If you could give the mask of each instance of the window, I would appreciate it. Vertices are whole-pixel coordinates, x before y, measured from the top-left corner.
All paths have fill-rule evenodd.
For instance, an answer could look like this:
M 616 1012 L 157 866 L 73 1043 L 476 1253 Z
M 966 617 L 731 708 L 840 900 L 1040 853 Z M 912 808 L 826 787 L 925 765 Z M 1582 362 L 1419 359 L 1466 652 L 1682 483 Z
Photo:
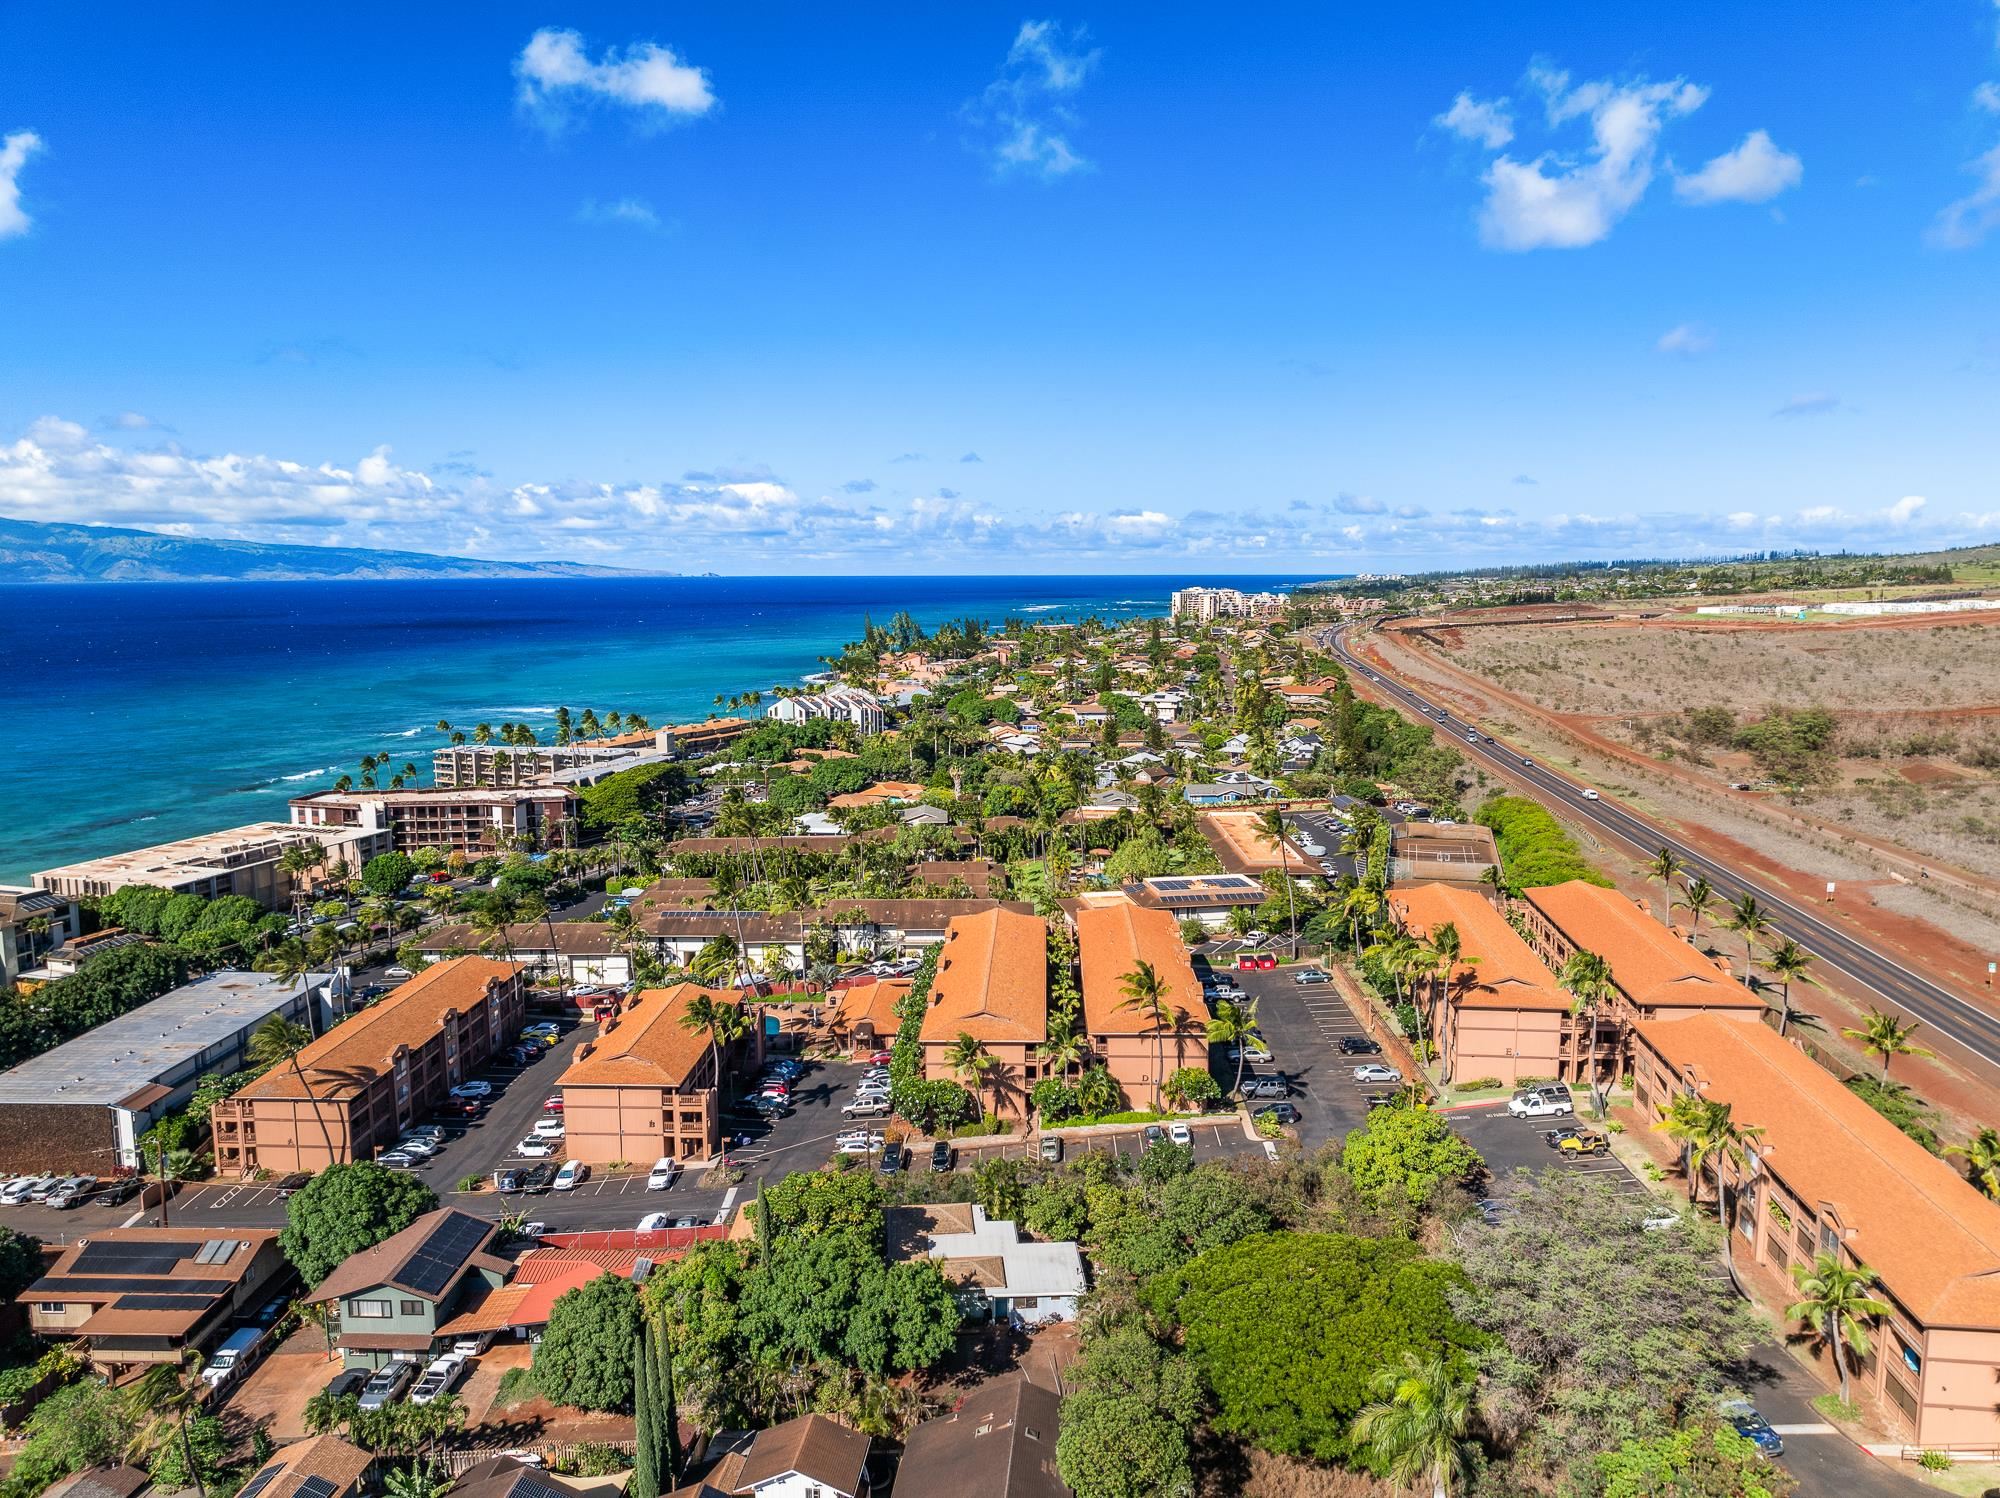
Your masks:
M 346 1315 L 358 1319 L 385 1319 L 391 1315 L 391 1302 L 386 1299 L 353 1299 L 348 1302 Z
M 51 1315 L 61 1314 L 67 1309 L 63 1303 L 38 1303 L 36 1309 L 39 1313 Z
M 402 1299 L 399 1303 L 400 1314 L 407 1316 L 419 1316 L 423 1314 L 424 1306 L 423 1302 L 412 1299 Z

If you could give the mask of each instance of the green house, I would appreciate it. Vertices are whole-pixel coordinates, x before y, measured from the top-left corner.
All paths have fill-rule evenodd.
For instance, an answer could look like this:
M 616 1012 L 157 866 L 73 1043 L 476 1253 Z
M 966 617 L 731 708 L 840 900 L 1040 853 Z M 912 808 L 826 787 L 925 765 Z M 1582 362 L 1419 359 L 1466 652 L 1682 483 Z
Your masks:
M 334 1303 L 338 1319 L 338 1345 L 348 1368 L 375 1369 L 395 1360 L 422 1361 L 437 1349 L 438 1330 L 469 1302 L 504 1283 L 513 1271 L 511 1262 L 491 1252 L 499 1225 L 453 1208 L 444 1208 L 419 1218 L 407 1228 L 336 1267 L 306 1299 L 309 1304 Z

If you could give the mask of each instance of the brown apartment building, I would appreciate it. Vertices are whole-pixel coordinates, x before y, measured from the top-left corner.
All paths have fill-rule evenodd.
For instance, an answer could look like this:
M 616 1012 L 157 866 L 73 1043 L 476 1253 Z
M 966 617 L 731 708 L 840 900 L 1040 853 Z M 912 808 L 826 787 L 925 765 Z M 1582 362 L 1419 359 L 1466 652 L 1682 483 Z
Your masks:
M 217 1171 L 231 1174 L 262 1169 L 282 1173 L 318 1171 L 330 1164 L 372 1158 L 443 1100 L 451 1087 L 480 1073 L 492 1056 L 513 1040 L 525 1018 L 524 984 L 520 965 L 467 955 L 436 964 L 303 1048 L 294 1065 L 277 1066 L 213 1108 L 211 1118 Z
M 1605 959 L 1615 988 L 1610 1005 L 1598 1013 L 1600 1070 L 1605 1081 L 1613 1079 L 1629 1065 L 1632 1026 L 1643 1021 L 1674 1019 L 1715 1012 L 1737 1020 L 1760 1021 L 1766 1009 L 1762 1000 L 1684 937 L 1652 918 L 1641 905 L 1611 889 L 1578 880 L 1527 890 L 1512 908 L 1522 921 L 1530 942 L 1549 970 L 1559 974 L 1575 951 L 1586 950 Z M 1588 1026 L 1578 1019 L 1566 1036 L 1563 1075 L 1580 1078 L 1587 1068 Z
M 578 1046 L 573 1061 L 557 1081 L 563 1096 L 567 1157 L 590 1164 L 648 1163 L 656 1159 L 707 1160 L 721 1152 L 721 1089 L 709 1033 L 685 1024 L 691 1000 L 700 995 L 717 1004 L 737 1004 L 737 994 L 687 983 L 642 991 L 593 1039 Z M 753 1067 L 761 1058 L 761 1030 L 754 1025 L 749 1036 L 721 1053 L 724 1072 L 733 1061 Z
M 980 1092 L 982 1105 L 1004 1116 L 1025 1117 L 1030 1091 L 1042 1072 L 1037 1050 L 1048 1038 L 1048 947 L 1045 921 L 1031 914 L 997 907 L 981 913 L 954 917 L 947 925 L 919 1036 L 926 1079 L 957 1081 Z M 992 1067 L 978 1080 L 954 1070 L 948 1055 L 961 1035 L 970 1035 L 984 1046 Z
M 1893 1433 L 1914 1447 L 1991 1450 L 2000 1440 L 2000 1205 L 1986 1198 L 1949 1165 L 1908 1138 L 1809 1057 L 1764 1024 L 1743 1022 L 1722 1011 L 1673 1020 L 1641 1021 L 1635 1029 L 1634 1075 L 1639 1113 L 1656 1121 L 1683 1092 L 1730 1105 L 1735 1123 L 1763 1130 L 1743 1165 L 1722 1162 L 1731 1179 L 1735 1260 L 1751 1287 L 1777 1306 L 1797 1298 L 1789 1269 L 1832 1253 L 1848 1266 L 1865 1265 L 1881 1277 L 1874 1292 L 1891 1310 L 1871 1327 L 1872 1351 L 1855 1368 L 1856 1394 L 1876 1406 Z
M 1207 1067 L 1209 1052 L 1205 1026 L 1211 1017 L 1178 931 L 1177 919 L 1168 911 L 1124 902 L 1085 906 L 1076 913 L 1085 1024 L 1092 1051 L 1135 1106 L 1152 1102 L 1156 1084 L 1183 1067 Z M 1164 982 L 1169 1021 L 1163 1028 L 1128 1006 L 1124 984 L 1141 962 L 1149 963 Z
M 290 823 L 295 827 L 332 829 L 342 833 L 386 832 L 394 850 L 407 852 L 425 848 L 480 854 L 506 848 L 540 848 L 565 845 L 576 803 L 573 793 L 560 785 L 520 788 L 330 791 L 294 798 L 290 803 Z
M 1470 1080 L 1492 1076 L 1509 1085 L 1526 1078 L 1563 1076 L 1572 1002 L 1555 977 L 1478 888 L 1433 883 L 1388 891 L 1388 906 L 1400 930 L 1419 941 L 1430 941 L 1441 926 L 1456 928 L 1463 958 L 1452 971 L 1414 982 L 1411 993 L 1422 1014 L 1426 1033 L 1436 1044 L 1446 1079 Z

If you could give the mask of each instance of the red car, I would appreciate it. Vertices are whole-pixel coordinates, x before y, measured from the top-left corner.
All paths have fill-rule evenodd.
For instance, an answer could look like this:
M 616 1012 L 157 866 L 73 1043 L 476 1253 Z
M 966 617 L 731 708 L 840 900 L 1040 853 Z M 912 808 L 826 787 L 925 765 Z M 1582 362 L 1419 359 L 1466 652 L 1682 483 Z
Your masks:
M 564 1098 L 560 1095 L 551 1095 L 544 1101 L 543 1108 L 545 1112 L 554 1115 L 563 1115 L 565 1107 Z
M 871 1054 L 865 1059 L 868 1064 L 875 1065 L 889 1065 L 893 1059 L 891 1051 L 881 1050 Z
M 1270 954 L 1240 954 L 1237 965 L 1239 970 L 1266 970 L 1275 969 L 1277 962 L 1275 956 Z

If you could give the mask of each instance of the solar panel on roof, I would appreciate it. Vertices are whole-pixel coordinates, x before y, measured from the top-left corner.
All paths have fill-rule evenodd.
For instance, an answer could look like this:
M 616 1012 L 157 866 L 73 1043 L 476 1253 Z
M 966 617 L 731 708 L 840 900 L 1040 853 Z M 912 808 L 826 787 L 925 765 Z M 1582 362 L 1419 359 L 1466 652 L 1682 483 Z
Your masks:
M 282 1463 L 273 1462 L 262 1469 L 252 1477 L 238 1493 L 238 1498 L 255 1498 L 282 1471 Z
M 488 1234 L 489 1226 L 478 1219 L 455 1215 L 440 1224 L 412 1256 L 399 1277 L 400 1282 L 421 1294 L 436 1295 L 445 1288 Z
M 202 1309 L 214 1303 L 218 1296 L 212 1295 L 194 1295 L 139 1293 L 120 1296 L 116 1304 L 119 1309 L 167 1311 L 192 1310 Z
M 184 1259 L 186 1251 L 184 1245 L 118 1240 L 94 1242 L 84 1247 L 72 1265 L 72 1271 L 84 1274 L 158 1276 L 168 1274 Z
M 321 1476 L 311 1476 L 302 1481 L 297 1491 L 302 1498 L 331 1498 L 335 1491 L 334 1485 Z

